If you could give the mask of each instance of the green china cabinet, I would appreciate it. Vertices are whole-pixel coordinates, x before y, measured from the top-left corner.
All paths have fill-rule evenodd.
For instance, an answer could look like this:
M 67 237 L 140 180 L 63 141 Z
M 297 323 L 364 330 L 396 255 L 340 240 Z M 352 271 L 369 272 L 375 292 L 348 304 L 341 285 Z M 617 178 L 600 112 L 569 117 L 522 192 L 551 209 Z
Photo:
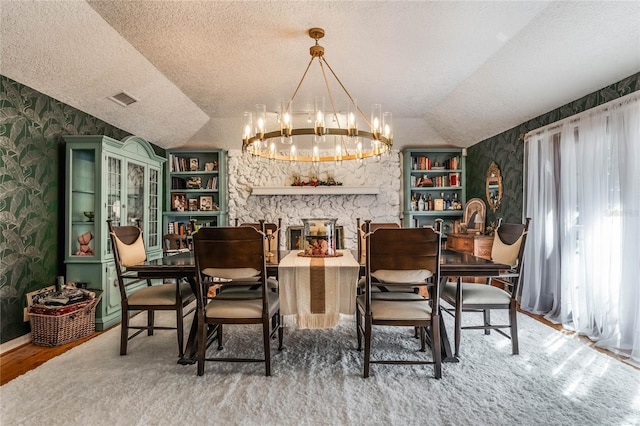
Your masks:
M 163 233 L 188 235 L 201 226 L 228 226 L 227 173 L 227 151 L 216 149 L 210 150 L 172 150 L 167 152 L 167 179 L 166 183 L 167 193 Z
M 64 137 L 66 143 L 65 228 L 65 260 L 67 282 L 86 283 L 87 288 L 103 291 L 101 301 L 96 310 L 96 328 L 101 331 L 120 322 L 120 296 L 106 220 L 111 219 L 114 225 L 135 225 L 139 223 L 142 229 L 148 260 L 162 257 L 161 222 L 163 157 L 157 156 L 149 143 L 140 137 L 130 136 L 120 141 L 102 135 L 70 135 Z
M 404 149 L 403 154 L 403 227 L 415 227 L 432 226 L 436 218 L 443 219 L 444 233 L 450 233 L 454 231 L 454 221 L 462 219 L 466 200 L 466 150 L 455 147 L 443 148 Z

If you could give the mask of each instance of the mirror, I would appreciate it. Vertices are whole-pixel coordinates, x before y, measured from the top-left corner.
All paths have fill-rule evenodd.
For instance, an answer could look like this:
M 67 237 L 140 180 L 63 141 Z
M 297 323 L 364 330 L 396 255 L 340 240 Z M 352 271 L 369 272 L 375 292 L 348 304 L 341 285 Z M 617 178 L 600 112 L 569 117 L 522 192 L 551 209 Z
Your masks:
M 494 212 L 497 210 L 500 205 L 502 197 L 503 191 L 502 176 L 499 168 L 495 162 L 492 162 L 489 167 L 486 177 L 486 198 L 490 209 Z

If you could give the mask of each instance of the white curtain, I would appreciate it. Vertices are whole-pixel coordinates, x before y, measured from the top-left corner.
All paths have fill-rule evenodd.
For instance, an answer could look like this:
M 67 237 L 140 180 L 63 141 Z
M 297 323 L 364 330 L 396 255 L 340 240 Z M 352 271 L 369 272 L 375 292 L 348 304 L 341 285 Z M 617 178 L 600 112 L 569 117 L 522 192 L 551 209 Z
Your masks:
M 640 103 L 636 97 L 582 115 L 557 127 L 529 136 L 527 142 L 526 215 L 532 218 L 532 227 L 526 247 L 521 306 L 525 310 L 546 314 L 549 319 L 560 322 L 597 341 L 597 345 L 630 357 L 631 361 L 640 364 Z

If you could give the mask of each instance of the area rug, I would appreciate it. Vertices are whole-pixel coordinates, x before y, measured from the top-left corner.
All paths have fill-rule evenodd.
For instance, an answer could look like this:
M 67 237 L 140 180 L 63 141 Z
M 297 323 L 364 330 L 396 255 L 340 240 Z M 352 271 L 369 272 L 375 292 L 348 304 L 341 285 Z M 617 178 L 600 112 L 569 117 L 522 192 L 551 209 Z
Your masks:
M 119 356 L 119 328 L 115 328 L 21 376 L 0 388 L 0 424 L 7 425 L 325 425 L 632 425 L 640 424 L 640 372 L 526 316 L 519 314 L 520 356 L 512 356 L 508 339 L 494 333 L 488 336 L 479 331 L 463 331 L 460 362 L 443 364 L 442 380 L 434 380 L 432 366 L 372 365 L 371 378 L 362 379 L 362 354 L 356 350 L 354 317 L 342 316 L 337 328 L 322 330 L 297 330 L 289 325 L 285 331 L 285 349 L 280 353 L 273 344 L 272 377 L 264 377 L 264 364 L 207 363 L 204 376 L 197 377 L 196 366 L 178 366 L 175 333 L 163 331 L 151 337 L 139 336 L 130 342 L 128 356 Z M 376 328 L 373 355 L 378 357 L 397 352 L 399 357 L 428 356 L 417 351 L 419 346 L 410 329 Z M 248 326 L 227 327 L 224 354 L 262 355 L 260 328 Z M 172 322 L 172 316 L 159 314 L 161 322 Z M 448 329 L 452 331 L 452 319 L 445 314 Z M 479 320 L 470 313 L 463 318 Z M 144 322 L 144 315 L 139 315 L 136 321 Z M 218 352 L 214 345 L 209 352 Z

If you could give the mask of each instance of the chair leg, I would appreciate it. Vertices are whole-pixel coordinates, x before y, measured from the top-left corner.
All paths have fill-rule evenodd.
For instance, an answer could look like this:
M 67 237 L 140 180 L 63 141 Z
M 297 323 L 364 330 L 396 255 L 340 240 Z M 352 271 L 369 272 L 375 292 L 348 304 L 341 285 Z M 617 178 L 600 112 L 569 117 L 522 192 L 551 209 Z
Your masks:
M 455 348 L 454 356 L 457 357 L 459 356 L 459 351 L 461 336 L 461 328 L 462 306 L 462 277 L 457 277 L 456 298 L 455 308 L 454 329 L 454 344 Z
M 204 318 L 200 318 L 198 322 L 198 326 L 197 353 L 197 375 L 201 377 L 204 373 L 205 355 L 207 340 L 207 335 L 208 325 L 204 323 Z
M 490 326 L 491 323 L 490 318 L 490 310 L 488 309 L 484 309 L 486 310 L 483 310 L 484 323 L 485 327 Z M 490 331 L 492 331 L 488 328 L 484 330 L 484 334 L 486 335 L 490 335 Z
M 127 351 L 128 336 L 129 318 L 129 313 L 127 307 L 123 305 L 122 309 L 121 332 L 120 355 L 126 355 Z
M 218 350 L 222 350 L 223 348 L 223 324 L 218 324 L 217 326 L 217 330 Z
M 519 355 L 518 333 L 517 322 L 517 315 L 516 304 L 513 299 L 510 304 L 509 312 L 510 320 L 510 332 L 512 343 L 512 355 Z
M 457 357 L 459 356 L 459 352 L 461 337 L 461 328 L 462 306 L 461 302 L 456 304 L 455 308 L 454 331 L 454 341 L 455 349 L 454 356 Z
M 271 376 L 270 341 L 270 333 L 271 327 L 270 329 L 271 320 L 267 317 L 263 319 L 263 341 L 264 345 L 265 365 L 265 370 L 266 376 Z
M 278 312 L 277 316 L 278 320 L 278 339 L 279 343 L 278 348 L 279 351 L 283 350 L 283 344 L 284 326 L 282 322 L 282 315 Z
M 432 347 L 433 353 L 432 353 L 434 364 L 434 376 L 436 379 L 440 379 L 442 374 L 442 357 L 440 335 L 440 325 L 441 317 L 437 312 L 436 314 L 432 315 L 431 324 L 431 335 Z
M 183 358 L 184 352 L 184 342 L 183 319 L 183 313 L 182 306 L 183 305 L 179 304 L 176 310 L 177 322 L 176 320 L 177 333 L 177 337 L 179 349 L 179 358 Z
M 357 350 L 360 351 L 362 350 L 362 337 L 361 333 L 362 319 L 359 308 L 360 307 L 356 306 L 356 313 L 357 343 Z
M 366 314 L 364 318 L 365 325 L 364 336 L 365 351 L 364 356 L 364 372 L 363 377 L 365 378 L 369 377 L 370 365 L 370 361 L 372 326 L 372 314 Z
M 420 351 L 423 352 L 427 351 L 426 350 L 426 335 L 425 337 L 426 332 L 425 327 L 419 327 L 415 327 L 416 331 L 419 328 L 419 335 L 421 343 L 421 347 Z
M 156 313 L 152 310 L 148 310 L 147 312 L 148 322 L 147 320 L 148 326 L 148 330 L 147 328 L 148 336 L 152 336 L 154 333 L 154 328 L 153 330 L 154 322 L 154 313 Z

